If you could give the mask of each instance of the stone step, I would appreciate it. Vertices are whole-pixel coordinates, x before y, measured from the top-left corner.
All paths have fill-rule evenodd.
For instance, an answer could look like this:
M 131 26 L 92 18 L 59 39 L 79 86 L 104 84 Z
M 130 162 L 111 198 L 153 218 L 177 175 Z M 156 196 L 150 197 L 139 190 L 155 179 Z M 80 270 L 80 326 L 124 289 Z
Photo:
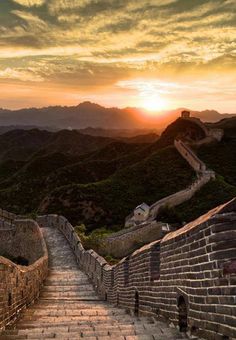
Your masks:
M 97 298 L 97 296 L 94 291 L 64 291 L 60 292 L 48 291 L 44 291 L 40 293 L 40 298 L 45 299 L 60 299 L 58 300 L 67 299 L 78 299 L 85 298 L 85 300 L 88 296 L 90 298 L 96 296 Z
M 24 322 L 31 322 L 33 321 L 39 323 L 47 323 L 64 322 L 77 321 L 78 323 L 81 321 L 86 321 L 90 322 L 91 321 L 96 323 L 97 322 L 110 322 L 112 321 L 110 316 L 94 315 L 90 316 L 86 315 L 73 315 L 69 316 L 65 315 L 61 316 L 47 316 L 49 315 L 44 316 L 44 315 L 40 316 L 36 315 L 37 316 L 31 315 L 27 315 L 27 313 L 24 317 Z M 119 317 L 120 318 L 116 317 L 113 322 L 123 322 L 127 321 L 129 322 L 133 322 L 131 319 Z
M 132 325 L 128 324 L 120 324 L 122 323 L 111 324 L 100 324 L 94 325 L 90 324 L 74 325 L 57 326 L 53 324 L 47 327 L 44 326 L 31 328 L 30 327 L 24 328 L 19 328 L 15 330 L 7 330 L 5 334 L 22 334 L 35 333 L 54 332 L 62 332 L 66 333 L 81 332 L 99 332 L 103 331 L 108 332 L 114 331 L 123 332 L 123 334 L 127 332 L 133 332 L 136 334 L 142 334 L 145 332 L 154 333 L 158 331 L 165 335 L 169 335 L 170 328 L 164 328 L 162 323 L 161 325 L 156 324 L 151 327 L 141 323 Z M 173 330 L 171 330 L 171 334 L 174 334 Z M 175 333 L 177 334 L 177 330 Z
M 46 300 L 40 300 L 40 302 L 35 305 L 31 305 L 27 310 L 31 310 L 36 309 L 41 310 L 39 309 L 58 310 L 73 310 L 94 309 L 111 311 L 115 310 L 109 306 L 106 309 L 106 306 L 103 301 L 99 300 L 96 301 L 96 304 L 93 303 L 93 299 L 92 301 L 88 300 L 84 301 L 85 300 L 69 301 L 60 300 L 58 301 L 52 300 L 48 300 L 44 299 Z
M 52 285 L 45 285 L 42 291 L 43 292 L 79 292 L 94 292 L 94 288 L 89 285 L 70 285 L 72 284 L 64 286 L 59 285 L 55 286 L 57 285 L 50 286 Z
M 65 276 L 72 277 L 83 278 L 87 278 L 87 276 L 82 272 L 78 270 L 70 270 L 69 268 L 67 271 L 65 267 L 63 270 L 61 269 L 48 271 L 50 272 L 48 273 L 49 277 L 53 276 L 60 277 L 67 277 Z
M 0 340 L 4 340 L 35 339 L 42 339 L 47 340 L 55 338 L 57 339 L 64 340 L 78 339 L 97 340 L 174 340 L 183 340 L 187 340 L 187 338 L 179 337 L 174 338 L 172 337 L 166 337 L 166 335 L 163 339 L 163 334 L 157 332 L 153 334 L 132 335 L 121 335 L 117 333 L 113 334 L 105 335 L 98 334 L 94 336 L 89 334 L 79 334 L 61 333 L 57 332 L 59 333 L 47 333 L 39 335 L 35 334 L 21 335 L 8 335 L 0 336 Z
M 47 320 L 35 321 L 25 320 L 25 318 L 22 319 L 18 321 L 17 325 L 17 329 L 23 329 L 42 328 L 59 327 L 86 326 L 90 326 L 97 327 L 101 325 L 105 326 L 109 326 L 118 325 L 123 327 L 128 325 L 131 326 L 139 327 L 143 327 L 147 324 L 143 324 L 143 322 L 138 320 L 124 320 L 122 321 L 114 319 L 108 318 L 106 319 L 102 318 L 96 318 L 81 317 L 80 319 L 63 321 L 60 319 L 56 320 L 56 318 L 52 324 L 52 320 L 48 321 Z
M 99 297 L 96 296 L 96 294 L 92 295 L 94 296 L 87 295 L 89 296 L 77 296 L 72 297 L 72 296 L 51 297 L 41 297 L 42 300 L 47 301 L 55 301 L 55 300 L 66 303 L 68 301 L 74 300 L 72 301 L 76 302 L 80 302 L 79 301 L 83 302 L 92 301 L 100 301 Z
M 60 285 L 61 286 L 78 285 L 89 285 L 89 281 L 84 279 L 85 280 L 66 280 L 68 279 L 62 280 L 58 280 L 46 279 L 45 282 L 45 286 L 56 286 Z
M 56 300 L 40 300 L 40 304 L 35 305 L 31 305 L 28 309 L 28 310 L 35 309 L 40 310 L 40 309 L 57 310 L 76 310 L 91 309 L 105 310 L 109 311 L 113 309 L 111 308 L 103 308 L 106 306 L 101 302 L 103 301 L 98 300 L 94 306 L 93 301 L 82 301 L 84 300 L 78 301 L 70 301 L 65 303 L 64 301 L 58 301 L 57 300 L 55 304 L 52 302 Z
M 74 265 L 76 266 L 71 267 L 68 266 L 66 267 L 62 265 L 59 265 L 58 267 L 54 265 L 53 268 L 49 269 L 49 275 L 53 274 L 60 275 L 65 275 L 67 272 L 70 275 L 75 275 L 83 277 L 86 277 L 86 274 L 80 270 L 77 266 L 77 264 Z
M 140 317 L 140 318 L 126 313 L 125 310 L 109 304 L 98 297 L 89 281 L 88 277 L 77 267 L 77 262 L 69 245 L 63 235 L 55 228 L 43 228 L 43 230 L 49 253 L 49 273 L 39 298 L 35 303 L 27 308 L 16 323 L 8 328 L 4 333 L 0 335 L 0 340 L 37 339 L 48 339 L 73 340 L 77 339 L 98 340 L 174 340 L 185 338 L 174 329 L 170 328 L 166 324 L 159 322 L 154 322 L 153 318 Z
M 37 331 L 33 331 L 28 329 L 24 331 L 19 331 L 15 334 L 14 335 L 23 335 L 27 336 L 31 338 L 37 338 L 42 336 L 42 335 L 49 338 L 53 335 L 56 336 L 56 334 L 60 334 L 63 337 L 74 335 L 79 335 L 83 337 L 94 336 L 109 336 L 111 335 L 116 336 L 114 335 L 121 336 L 140 335 L 145 334 L 145 330 L 136 334 L 135 330 L 130 329 L 124 330 L 116 329 L 112 328 L 103 330 L 103 329 L 98 330 L 90 329 L 82 329 L 78 328 L 72 331 L 70 331 L 70 330 L 66 332 L 67 331 L 58 330 L 54 329 L 53 331 L 45 329 Z M 6 332 L 6 334 L 12 335 L 11 333 Z
M 77 315 L 88 316 L 115 316 L 122 315 L 123 317 L 124 313 L 123 310 L 114 311 L 110 310 L 111 311 L 104 310 L 100 310 L 95 308 L 93 309 L 83 308 L 85 309 L 78 309 L 74 310 L 70 309 L 65 310 L 57 309 L 47 310 L 49 309 L 28 309 L 25 314 L 25 315 L 44 316 L 42 315 L 56 316 L 60 316 L 64 315 L 71 316 Z
M 147 335 L 159 335 L 159 339 L 167 339 L 173 336 L 173 334 L 169 334 L 161 329 L 154 329 L 147 333 L 145 329 L 140 330 L 130 329 L 121 329 L 118 327 L 114 328 L 114 327 L 105 328 L 101 326 L 100 329 L 87 328 L 75 327 L 72 329 L 63 329 L 62 327 L 54 328 L 48 329 L 50 328 L 40 329 L 28 329 L 16 331 L 6 331 L 2 334 L 5 335 L 18 337 L 27 337 L 30 339 L 35 339 L 43 337 L 50 338 L 50 337 L 55 338 L 59 335 L 63 338 L 68 337 L 76 336 L 87 337 L 92 337 L 92 336 L 96 337 L 111 336 L 116 337 L 125 336 L 123 337 L 130 336 L 139 336 L 139 339 L 142 339 L 142 336 Z M 179 337 L 177 336 L 175 339 Z

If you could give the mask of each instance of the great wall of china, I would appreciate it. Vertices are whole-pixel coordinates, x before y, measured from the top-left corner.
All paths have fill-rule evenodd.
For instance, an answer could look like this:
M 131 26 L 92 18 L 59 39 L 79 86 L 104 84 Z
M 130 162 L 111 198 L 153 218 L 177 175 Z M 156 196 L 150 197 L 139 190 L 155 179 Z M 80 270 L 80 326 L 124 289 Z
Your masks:
M 47 276 L 48 266 L 48 256 L 47 249 L 41 230 L 36 222 L 31 220 L 11 220 L 14 215 L 2 210 L 1 220 L 6 223 L 1 223 L 0 228 L 0 244 L 1 254 L 6 254 L 12 258 L 20 257 L 25 259 L 29 262 L 29 266 L 20 266 L 16 264 L 4 257 L 0 256 L 0 329 L 13 320 L 16 319 L 21 310 L 22 310 L 36 299 L 38 298 L 42 284 Z M 9 216 L 10 218 L 11 224 L 9 224 Z
M 163 208 L 170 207 L 174 207 L 187 201 L 193 197 L 197 191 L 199 191 L 206 183 L 215 178 L 215 171 L 207 169 L 207 167 L 196 155 L 191 149 L 190 147 L 180 140 L 174 140 L 174 146 L 185 160 L 186 160 L 196 173 L 197 177 L 191 185 L 184 189 L 160 200 L 151 205 L 146 219 L 141 221 L 137 221 L 133 212 L 127 217 L 125 223 L 126 229 L 122 230 L 121 232 L 115 233 L 103 240 L 103 248 L 104 252 L 112 255 L 112 256 L 120 258 L 125 255 L 128 255 L 128 250 L 136 248 L 139 240 L 144 240 L 144 243 L 151 242 L 158 238 L 164 236 L 166 229 L 166 224 L 161 223 L 161 221 L 156 221 L 159 211 Z M 201 125 L 206 126 L 202 122 Z M 198 118 L 196 122 L 199 122 Z M 222 136 L 222 131 L 220 135 Z
M 235 339 L 236 333 L 236 325 L 235 321 L 236 311 L 235 299 L 236 287 L 235 233 L 236 215 L 236 199 L 235 199 L 213 210 L 177 231 L 169 233 L 161 240 L 155 241 L 141 248 L 122 260 L 116 266 L 111 266 L 100 256 L 92 250 L 85 250 L 73 227 L 64 217 L 56 215 L 50 215 L 38 217 L 37 222 L 31 221 L 16 221 L 16 228 L 30 248 L 31 252 L 35 252 L 35 246 L 25 239 L 27 229 L 29 225 L 37 235 L 36 239 L 42 244 L 38 225 L 43 230 L 50 230 L 56 242 L 58 230 L 64 235 L 70 245 L 80 269 L 87 274 L 90 281 L 101 300 L 106 300 L 115 306 L 125 308 L 137 314 L 156 317 L 160 320 L 172 323 L 183 330 L 187 327 L 191 333 L 207 339 Z M 0 257 L 1 329 L 17 316 L 21 310 L 38 297 L 42 282 L 47 277 L 47 252 L 41 250 L 41 257 L 27 267 L 18 266 L 4 258 Z M 37 304 L 27 309 L 20 320 L 18 328 L 4 331 L 9 336 L 1 339 L 28 339 L 22 335 L 33 331 L 33 327 L 40 328 L 39 332 L 50 332 L 50 327 L 46 321 L 50 319 L 50 312 L 41 312 L 45 303 L 45 310 L 52 301 L 54 292 L 43 300 L 39 299 L 40 309 Z M 65 304 L 74 299 L 70 292 L 62 289 L 56 296 L 57 302 L 61 297 Z M 60 286 L 60 278 L 65 270 L 71 270 L 70 264 L 63 264 L 61 275 L 59 270 L 56 274 L 58 281 L 54 285 L 64 288 L 65 282 Z M 56 255 L 61 262 L 63 257 L 71 264 L 73 259 L 68 258 L 62 246 L 58 249 Z M 24 320 L 24 315 L 33 308 L 35 316 Z M 80 319 L 81 313 L 77 311 L 73 317 Z M 49 254 L 54 244 L 48 244 Z M 154 323 L 154 327 L 164 327 Z M 76 277 L 72 283 L 76 286 Z M 54 268 L 49 275 L 54 275 Z M 57 334 L 55 328 L 52 334 Z M 173 330 L 169 329 L 170 335 Z
M 17 265 L 4 257 L 0 257 L 0 327 L 1 333 L 0 340 L 15 339 L 79 339 L 86 338 L 94 339 L 147 340 L 178 339 L 190 336 L 212 340 L 236 340 L 236 259 L 235 255 L 236 243 L 236 198 L 218 207 L 178 230 L 170 233 L 138 249 L 115 265 L 109 265 L 105 259 L 92 250 L 85 250 L 75 230 L 65 217 L 57 215 L 38 216 L 36 221 L 20 219 L 15 215 L 0 209 L 0 250 L 11 256 L 26 258 L 29 262 L 28 266 Z M 203 163 L 181 141 L 176 141 L 175 146 L 199 174 L 197 181 L 203 176 L 214 177 L 214 173 L 208 171 Z M 161 204 L 154 206 L 149 223 L 153 223 L 153 219 Z M 128 231 L 118 233 L 124 243 Z M 184 332 L 180 334 L 173 326 Z
M 203 185 L 204 185 L 211 180 L 215 178 L 215 171 L 207 169 L 206 165 L 201 161 L 191 149 L 190 147 L 180 140 L 175 140 L 174 143 L 175 147 L 181 155 L 189 164 L 196 172 L 197 178 L 189 187 L 164 198 L 156 202 L 150 206 L 149 215 L 148 213 L 147 221 L 154 220 L 157 216 L 160 209 L 164 207 L 174 207 L 189 200 L 189 199 L 193 197 L 196 192 L 201 189 Z M 134 213 L 131 213 L 126 219 L 126 224 L 125 222 L 126 227 L 134 226 L 138 223 L 135 219 Z

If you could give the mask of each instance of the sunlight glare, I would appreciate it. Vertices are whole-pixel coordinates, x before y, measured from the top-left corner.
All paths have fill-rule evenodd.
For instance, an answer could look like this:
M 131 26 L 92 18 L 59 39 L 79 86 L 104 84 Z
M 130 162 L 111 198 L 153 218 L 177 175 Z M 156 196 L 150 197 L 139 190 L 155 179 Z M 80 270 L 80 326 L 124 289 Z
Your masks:
M 155 112 L 163 110 L 167 108 L 167 104 L 165 100 L 159 96 L 149 96 L 151 97 L 143 98 L 142 99 L 142 104 L 141 104 L 143 108 L 147 110 L 151 114 L 155 113 Z

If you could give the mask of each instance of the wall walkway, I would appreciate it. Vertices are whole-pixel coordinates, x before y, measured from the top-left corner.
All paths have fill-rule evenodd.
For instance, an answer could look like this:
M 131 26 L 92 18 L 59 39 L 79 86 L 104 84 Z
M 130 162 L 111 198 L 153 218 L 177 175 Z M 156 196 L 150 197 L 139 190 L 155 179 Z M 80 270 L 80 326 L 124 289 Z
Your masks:
M 170 327 L 165 323 L 156 321 L 146 317 L 140 317 L 127 314 L 125 310 L 111 305 L 104 301 L 104 297 L 96 295 L 96 289 L 91 283 L 85 273 L 78 268 L 77 260 L 70 245 L 59 229 L 55 226 L 51 226 L 42 228 L 49 252 L 49 274 L 41 291 L 40 297 L 37 302 L 26 309 L 22 316 L 15 324 L 0 335 L 0 340 L 35 339 L 50 339 L 54 338 L 62 340 L 75 339 L 102 340 L 136 340 L 140 339 L 151 340 L 163 340 L 163 337 L 171 340 L 184 338 L 178 331 Z M 61 220 L 62 224 L 65 219 L 56 217 L 55 222 Z M 71 231 L 69 224 L 67 224 L 68 232 L 68 237 Z
M 170 233 L 161 240 L 149 244 L 141 248 L 122 260 L 116 266 L 111 266 L 100 256 L 92 250 L 85 251 L 78 236 L 71 225 L 63 216 L 51 215 L 39 217 L 38 222 L 42 227 L 57 228 L 63 232 L 75 254 L 78 263 L 83 271 L 87 274 L 99 296 L 117 305 L 146 315 L 155 316 L 164 320 L 168 320 L 181 328 L 187 323 L 188 330 L 194 334 L 207 339 L 236 339 L 236 325 L 235 321 L 236 311 L 235 299 L 236 287 L 236 264 L 235 260 L 236 240 L 236 199 L 216 208 L 175 232 Z M 183 319 L 183 304 L 186 315 Z

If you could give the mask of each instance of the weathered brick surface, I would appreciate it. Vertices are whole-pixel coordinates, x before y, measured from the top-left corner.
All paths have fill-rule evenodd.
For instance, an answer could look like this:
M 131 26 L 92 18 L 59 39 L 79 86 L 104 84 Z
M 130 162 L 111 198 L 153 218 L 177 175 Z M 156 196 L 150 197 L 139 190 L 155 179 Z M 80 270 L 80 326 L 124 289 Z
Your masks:
M 41 231 L 36 222 L 27 220 L 23 221 L 15 220 L 13 229 L 0 231 L 0 251 L 6 251 L 12 255 L 18 256 L 19 255 L 29 259 L 31 264 L 28 266 L 19 266 L 3 257 L 0 257 L 0 330 L 6 326 L 10 322 L 19 316 L 19 312 L 37 298 L 42 284 L 47 275 L 48 261 L 47 249 Z
M 164 223 L 155 221 L 150 221 L 128 228 L 126 228 L 107 237 L 103 240 L 102 245 L 98 248 L 98 252 L 102 255 L 109 254 L 117 258 L 121 258 L 128 255 L 133 251 L 137 249 L 139 243 L 139 248 L 142 244 L 146 244 L 163 237 L 166 233 L 163 228 L 167 226 Z
M 49 252 L 49 274 L 41 291 L 39 299 L 25 310 L 20 319 L 0 334 L 0 340 L 35 339 L 54 339 L 67 340 L 71 339 L 110 340 L 160 340 L 167 339 L 172 340 L 183 339 L 187 340 L 185 334 L 181 334 L 177 331 L 166 324 L 148 317 L 135 316 L 127 314 L 125 309 L 118 308 L 104 301 L 104 298 L 99 298 L 85 273 L 78 268 L 77 262 L 69 243 L 59 229 L 48 227 L 42 229 Z M 102 267 L 106 262 L 96 254 L 92 252 L 87 252 L 94 256 L 90 264 L 90 276 L 95 283 Z
M 236 217 L 235 200 L 215 209 L 177 231 L 169 234 L 160 241 L 155 241 L 141 248 L 122 260 L 115 266 L 110 266 L 99 256 L 93 251 L 85 251 L 78 237 L 73 231 L 73 227 L 62 216 L 52 215 L 40 217 L 37 223 L 50 227 L 57 227 L 64 233 L 76 255 L 78 263 L 91 279 L 97 292 L 109 301 L 137 312 L 153 315 L 172 321 L 175 325 L 179 325 L 180 311 L 179 303 L 184 300 L 187 307 L 187 321 L 189 331 L 209 339 L 236 339 L 236 256 L 235 241 Z
M 2 209 L 0 209 L 0 217 L 1 219 L 6 221 L 10 223 L 14 223 L 13 222 L 17 217 L 18 216 L 14 214 Z
M 13 225 L 12 223 L 9 228 L 4 228 L 0 229 L 0 255 L 4 255 L 6 254 L 12 257 L 16 257 L 20 256 L 27 259 L 31 265 L 33 263 L 38 259 L 43 256 L 43 249 L 41 239 L 42 237 L 40 229 L 35 221 L 31 220 L 15 220 Z

